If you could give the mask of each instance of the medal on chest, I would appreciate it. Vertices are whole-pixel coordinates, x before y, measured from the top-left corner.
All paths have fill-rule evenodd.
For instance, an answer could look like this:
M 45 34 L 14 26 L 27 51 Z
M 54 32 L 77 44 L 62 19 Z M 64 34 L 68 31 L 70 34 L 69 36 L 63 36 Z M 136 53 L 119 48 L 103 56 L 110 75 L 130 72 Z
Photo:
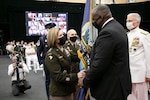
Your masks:
M 137 51 L 137 47 L 139 46 L 140 42 L 140 38 L 138 37 L 136 37 L 132 39 L 130 49 L 129 47 L 129 52 L 132 53 Z
M 136 38 L 133 38 L 131 46 L 133 46 L 137 47 L 139 44 L 139 39 L 140 41 L 139 37 L 134 37 Z

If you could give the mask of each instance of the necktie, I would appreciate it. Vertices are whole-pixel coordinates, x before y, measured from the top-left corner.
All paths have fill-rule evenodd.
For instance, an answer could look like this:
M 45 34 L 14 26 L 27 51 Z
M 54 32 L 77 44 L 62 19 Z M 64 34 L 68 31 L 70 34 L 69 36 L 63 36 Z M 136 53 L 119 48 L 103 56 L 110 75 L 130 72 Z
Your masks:
M 16 66 L 16 69 L 17 81 L 20 81 L 19 74 L 19 70 Z

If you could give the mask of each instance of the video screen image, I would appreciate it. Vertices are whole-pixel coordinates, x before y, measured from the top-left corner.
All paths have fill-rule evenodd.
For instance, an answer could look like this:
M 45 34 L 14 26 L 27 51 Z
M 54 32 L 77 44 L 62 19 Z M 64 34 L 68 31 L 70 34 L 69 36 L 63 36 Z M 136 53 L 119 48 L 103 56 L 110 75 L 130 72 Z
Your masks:
M 26 11 L 25 14 L 25 19 L 26 23 L 25 21 L 26 27 L 26 36 L 39 36 L 47 34 L 47 30 L 45 29 L 45 25 L 49 23 L 55 23 L 56 25 L 56 27 L 58 27 L 62 29 L 65 34 L 67 30 L 68 18 L 68 13 L 54 12 L 46 13 L 48 12 L 44 13 L 46 12 L 37 12 L 33 11 L 35 12 L 31 11 L 33 12 L 29 11 Z

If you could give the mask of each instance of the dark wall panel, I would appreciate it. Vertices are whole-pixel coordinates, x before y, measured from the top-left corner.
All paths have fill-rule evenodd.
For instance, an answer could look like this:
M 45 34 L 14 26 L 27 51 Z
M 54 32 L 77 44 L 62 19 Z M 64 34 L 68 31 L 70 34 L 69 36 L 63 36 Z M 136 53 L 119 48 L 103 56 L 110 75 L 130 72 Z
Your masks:
M 109 5 L 111 9 L 112 13 L 116 20 L 117 19 L 125 28 L 126 17 L 128 13 L 132 12 L 136 12 L 140 14 L 142 19 L 141 21 L 141 25 L 140 27 L 145 29 L 150 32 L 150 9 L 149 11 L 150 7 L 150 2 L 145 2 L 141 3 L 137 3 L 125 4 L 120 4 L 114 5 L 116 4 L 110 5 Z
M 68 12 L 68 29 L 72 28 L 76 29 L 78 33 L 80 33 L 83 13 L 84 8 L 84 4 L 76 4 L 64 3 L 46 2 L 9 2 L 8 8 L 9 16 L 9 21 L 10 33 L 11 31 L 10 35 L 11 41 L 12 39 L 19 40 L 23 39 L 27 41 L 28 41 L 32 40 L 37 41 L 38 37 L 32 36 L 33 37 L 28 37 L 24 35 L 26 34 L 25 27 L 25 11 L 34 11 L 51 12 Z

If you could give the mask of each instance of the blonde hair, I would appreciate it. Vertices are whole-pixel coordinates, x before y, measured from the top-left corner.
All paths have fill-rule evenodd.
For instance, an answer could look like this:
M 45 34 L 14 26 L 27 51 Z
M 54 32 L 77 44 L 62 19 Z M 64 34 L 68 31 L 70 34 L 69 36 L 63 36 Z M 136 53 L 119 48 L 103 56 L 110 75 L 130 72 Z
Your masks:
M 52 28 L 48 30 L 47 39 L 48 46 L 53 47 L 55 47 L 55 43 L 58 36 L 58 31 L 59 33 L 60 28 Z

